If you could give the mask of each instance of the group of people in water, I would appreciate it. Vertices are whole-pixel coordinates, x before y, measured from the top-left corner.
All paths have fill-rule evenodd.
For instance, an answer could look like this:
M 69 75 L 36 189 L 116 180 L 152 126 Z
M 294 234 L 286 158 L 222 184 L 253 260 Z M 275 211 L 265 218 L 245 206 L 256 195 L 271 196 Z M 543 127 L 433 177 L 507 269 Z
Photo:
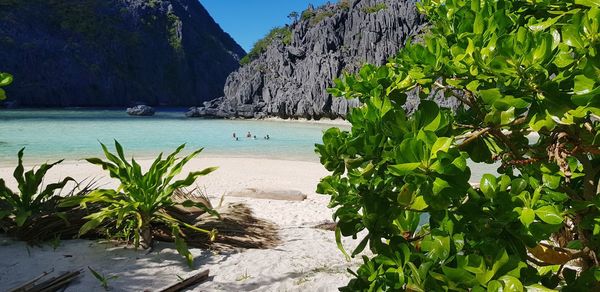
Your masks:
M 257 140 L 257 136 L 256 135 L 252 135 L 250 131 L 248 131 L 245 138 Z M 237 141 L 239 141 L 239 137 L 237 136 L 235 132 L 232 135 L 233 139 Z M 269 140 L 270 138 L 269 134 L 265 134 L 267 135 L 262 138 L 265 140 Z

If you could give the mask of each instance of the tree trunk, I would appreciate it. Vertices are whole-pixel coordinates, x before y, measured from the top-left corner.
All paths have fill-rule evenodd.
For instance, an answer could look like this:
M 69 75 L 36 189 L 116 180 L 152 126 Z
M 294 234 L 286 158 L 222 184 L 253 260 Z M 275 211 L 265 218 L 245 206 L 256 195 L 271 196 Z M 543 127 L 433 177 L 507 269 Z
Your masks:
M 140 230 L 140 245 L 143 249 L 147 249 L 152 248 L 153 244 L 153 241 L 151 229 L 149 225 L 144 225 Z

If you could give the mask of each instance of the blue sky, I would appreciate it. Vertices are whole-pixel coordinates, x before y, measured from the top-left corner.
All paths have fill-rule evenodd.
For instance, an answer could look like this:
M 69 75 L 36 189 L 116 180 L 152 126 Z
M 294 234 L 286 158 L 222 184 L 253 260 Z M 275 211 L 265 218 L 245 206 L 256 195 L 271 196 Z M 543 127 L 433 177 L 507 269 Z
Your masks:
M 231 0 L 199 0 L 202 5 L 206 8 L 218 24 L 228 33 L 248 52 L 252 47 L 256 41 L 266 35 L 271 28 L 278 26 L 282 26 L 290 22 L 287 17 L 291 11 L 295 11 L 300 12 L 304 10 L 311 4 L 318 6 L 328 2 L 338 2 L 335 0 Z

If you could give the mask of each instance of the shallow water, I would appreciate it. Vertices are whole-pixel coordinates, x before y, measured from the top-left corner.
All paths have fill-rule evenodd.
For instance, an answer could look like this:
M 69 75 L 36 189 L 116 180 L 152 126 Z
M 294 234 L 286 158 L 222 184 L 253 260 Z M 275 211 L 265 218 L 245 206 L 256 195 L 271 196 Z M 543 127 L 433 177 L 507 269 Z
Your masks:
M 169 152 L 186 142 L 188 150 L 204 147 L 203 155 L 218 156 L 251 157 L 315 161 L 319 160 L 313 150 L 315 144 L 321 141 L 322 131 L 334 125 L 298 122 L 276 121 L 187 119 L 181 111 L 172 111 L 158 112 L 154 117 L 132 117 L 120 110 L 1 110 L 0 115 L 0 164 L 14 164 L 18 150 L 26 146 L 26 160 L 35 161 L 64 158 L 70 160 L 102 156 L 99 142 L 112 145 L 113 139 L 117 139 L 128 153 L 142 158 L 153 157 L 161 152 Z M 257 140 L 245 138 L 248 131 L 257 136 Z M 231 137 L 234 132 L 240 137 L 238 142 Z M 263 139 L 268 133 L 270 140 Z
M 122 110 L 0 110 L 0 166 L 12 166 L 16 164 L 16 154 L 21 147 L 26 147 L 25 159 L 27 164 L 33 164 L 41 161 L 62 159 L 75 160 L 91 157 L 104 157 L 99 142 L 107 144 L 112 148 L 114 139 L 118 140 L 125 149 L 127 156 L 133 155 L 137 158 L 153 158 L 161 152 L 169 153 L 185 142 L 188 150 L 204 147 L 203 155 L 215 157 L 247 157 L 311 161 L 319 161 L 314 151 L 314 144 L 321 142 L 323 131 L 331 127 L 350 128 L 345 126 L 316 123 L 264 120 L 218 120 L 185 118 L 183 111 L 159 111 L 154 117 L 130 117 Z M 478 183 L 483 173 L 494 173 L 498 165 L 470 164 L 472 174 L 471 181 Z M 248 131 L 257 136 L 257 140 L 245 138 Z M 238 141 L 232 138 L 233 132 L 239 137 Z M 270 136 L 269 140 L 263 139 L 266 134 Z

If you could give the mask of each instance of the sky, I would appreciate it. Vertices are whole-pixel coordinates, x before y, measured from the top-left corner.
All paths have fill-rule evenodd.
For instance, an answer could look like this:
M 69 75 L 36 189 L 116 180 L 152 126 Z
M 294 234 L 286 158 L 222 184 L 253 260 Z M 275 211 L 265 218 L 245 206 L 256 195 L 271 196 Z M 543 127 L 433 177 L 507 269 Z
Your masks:
M 255 42 L 267 34 L 273 27 L 282 26 L 291 22 L 287 17 L 291 11 L 295 11 L 299 13 L 306 9 L 310 3 L 311 4 L 318 6 L 328 2 L 336 2 L 336 0 L 199 0 L 225 32 L 229 33 L 247 52 L 252 48 Z

